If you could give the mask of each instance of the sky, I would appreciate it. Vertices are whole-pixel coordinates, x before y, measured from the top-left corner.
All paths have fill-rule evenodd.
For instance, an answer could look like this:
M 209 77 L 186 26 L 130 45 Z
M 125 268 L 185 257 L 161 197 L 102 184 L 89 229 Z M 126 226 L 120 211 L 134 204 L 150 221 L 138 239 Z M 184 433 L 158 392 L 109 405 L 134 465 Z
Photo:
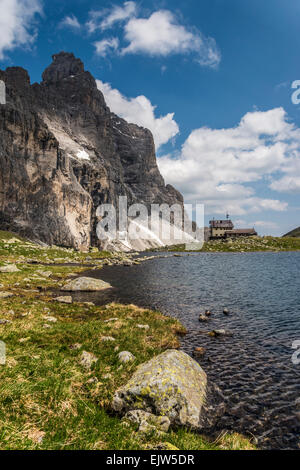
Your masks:
M 205 207 L 206 223 L 211 217 L 224 218 L 227 211 L 238 227 L 255 227 L 259 234 L 281 235 L 300 225 L 300 81 L 300 63 L 299 59 L 300 41 L 299 26 L 300 0 L 184 0 L 107 1 L 103 0 L 0 0 L 0 69 L 17 65 L 28 69 L 32 82 L 39 82 L 43 71 L 51 61 L 51 56 L 63 50 L 72 52 L 84 62 L 86 69 L 92 73 L 111 110 L 129 121 L 150 129 L 153 133 L 157 151 L 158 164 L 166 182 L 173 185 L 182 192 L 187 203 L 202 203 Z

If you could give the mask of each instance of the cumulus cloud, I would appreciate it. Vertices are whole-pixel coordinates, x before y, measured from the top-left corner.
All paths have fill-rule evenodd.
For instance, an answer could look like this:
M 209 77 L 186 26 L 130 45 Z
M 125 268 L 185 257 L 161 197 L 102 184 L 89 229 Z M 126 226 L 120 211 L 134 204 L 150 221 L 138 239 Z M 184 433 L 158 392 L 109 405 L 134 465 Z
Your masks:
M 103 31 L 112 27 L 116 23 L 125 21 L 134 16 L 137 11 L 137 6 L 135 2 L 131 1 L 126 1 L 123 6 L 113 6 L 111 10 L 105 9 L 98 11 L 90 11 L 90 18 L 87 24 L 88 29 L 90 33 L 92 33 L 99 29 Z
M 271 182 L 270 187 L 275 191 L 294 194 L 300 193 L 300 165 L 299 148 L 297 148 L 297 141 L 291 141 L 291 147 L 293 144 L 293 153 L 291 157 L 286 161 L 282 168 L 283 176 L 277 180 L 275 179 Z
M 81 27 L 81 26 L 76 16 L 74 15 L 69 15 L 71 16 L 67 16 L 61 21 L 60 26 L 61 27 L 67 27 L 77 30 L 75 29 L 79 30 Z
M 33 27 L 35 16 L 42 13 L 41 1 L 37 0 L 0 0 L 0 59 L 3 59 L 5 52 L 9 51 L 21 46 L 27 47 L 32 44 L 36 36 L 36 33 Z
M 111 51 L 117 50 L 119 45 L 119 41 L 118 38 L 110 38 L 95 42 L 94 44 L 96 48 L 96 53 L 100 56 L 104 57 Z
M 214 39 L 203 34 L 196 27 L 188 27 L 181 24 L 175 14 L 168 10 L 157 10 L 147 17 L 141 17 L 137 15 L 138 11 L 136 3 L 132 1 L 126 1 L 123 6 L 115 6 L 110 10 L 90 11 L 90 19 L 87 24 L 88 32 L 93 33 L 98 30 L 104 31 L 112 27 L 117 23 L 122 22 L 123 30 L 122 46 L 119 51 L 121 55 L 132 54 L 141 54 L 159 57 L 165 57 L 173 54 L 192 55 L 195 60 L 200 64 L 204 66 L 217 67 L 221 59 L 221 55 Z
M 252 183 L 262 180 L 274 190 L 284 190 L 289 177 L 289 189 L 294 190 L 299 190 L 299 171 L 293 174 L 297 165 L 300 171 L 300 129 L 291 124 L 283 108 L 276 108 L 265 112 L 258 111 L 247 113 L 236 127 L 225 129 L 212 129 L 205 127 L 193 131 L 183 145 L 179 156 L 175 159 L 168 155 L 159 159 L 159 166 L 165 179 L 183 192 L 187 200 L 204 202 L 208 211 L 220 214 L 227 210 L 234 215 L 240 215 L 268 210 L 282 211 L 287 209 L 287 203 L 277 199 L 259 198 L 256 193 Z
M 206 37 L 198 31 L 188 29 L 184 26 L 178 23 L 177 19 L 171 11 L 165 10 L 160 10 L 155 12 L 148 18 L 131 18 L 125 26 L 125 38 L 129 45 L 121 50 L 122 54 L 129 54 L 143 53 L 152 56 L 166 56 L 172 54 L 183 54 L 196 53 L 197 61 L 202 65 L 214 67 L 218 65 L 220 61 L 220 53 L 213 38 Z
M 178 134 L 179 130 L 178 125 L 174 119 L 174 113 L 170 113 L 164 116 L 156 117 L 156 107 L 152 105 L 149 99 L 142 95 L 134 98 L 128 98 L 121 94 L 117 89 L 113 89 L 110 84 L 97 80 L 97 86 L 102 92 L 108 105 L 112 111 L 127 121 L 149 129 L 152 131 L 157 149 Z

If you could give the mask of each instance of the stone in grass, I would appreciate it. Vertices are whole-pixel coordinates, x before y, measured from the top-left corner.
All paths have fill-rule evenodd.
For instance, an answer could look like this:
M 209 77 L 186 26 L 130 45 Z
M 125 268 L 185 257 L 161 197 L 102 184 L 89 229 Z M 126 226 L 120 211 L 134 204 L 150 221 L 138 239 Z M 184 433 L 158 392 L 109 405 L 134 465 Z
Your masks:
M 10 324 L 11 322 L 11 321 L 4 319 L 0 319 L 0 325 Z
M 145 325 L 139 324 L 138 323 L 137 328 L 147 330 L 151 329 L 150 328 L 150 326 L 149 325 Z
M 84 351 L 83 350 L 80 360 L 80 364 L 86 369 L 91 369 L 92 365 L 96 363 L 97 363 L 98 359 L 96 356 L 91 353 Z
M 171 451 L 179 451 L 179 448 L 178 448 L 172 444 L 168 442 L 162 442 L 154 446 L 150 444 L 148 447 L 149 449 L 154 450 L 159 450 L 166 451 L 164 450 Z
M 87 384 L 89 384 L 93 385 L 98 383 L 99 381 L 97 377 L 91 377 L 91 378 L 87 380 Z
M 70 346 L 71 351 L 72 350 L 78 350 L 82 348 L 82 344 L 78 343 L 76 343 Z
M 135 360 L 135 356 L 130 352 L 126 351 L 123 351 L 119 353 L 118 356 L 120 362 L 123 363 L 133 362 Z
M 56 297 L 54 300 L 61 303 L 72 304 L 72 297 L 70 296 L 58 296 L 60 297 Z
M 57 321 L 57 318 L 56 318 L 52 316 L 51 316 L 46 315 L 42 317 L 49 322 L 54 323 L 58 322 Z
M 114 338 L 110 336 L 103 336 L 102 338 L 101 336 L 101 341 L 104 342 L 112 342 L 116 341 L 115 338 Z
M 15 264 L 11 264 L 6 266 L 0 267 L 0 272 L 3 273 L 13 273 L 20 272 L 20 271 Z
M 141 428 L 146 430 L 148 428 L 144 425 L 147 424 L 151 427 L 163 432 L 168 432 L 170 425 L 170 419 L 166 416 L 156 416 L 148 412 L 141 410 L 133 410 L 126 413 L 124 419 L 139 425 L 139 431 L 142 431 Z
M 199 429 L 203 426 L 201 416 L 206 400 L 207 377 L 200 365 L 184 352 L 175 350 L 169 350 L 140 365 L 127 384 L 118 389 L 115 394 L 112 403 L 112 408 L 117 412 L 123 414 L 138 407 L 139 409 L 149 412 L 158 416 L 166 416 L 170 419 L 171 426 L 185 426 L 192 429 Z
M 47 278 L 51 277 L 52 273 L 53 272 L 49 271 L 37 270 L 37 273 L 42 276 L 42 277 Z
M 108 283 L 99 279 L 95 279 L 87 277 L 82 277 L 75 279 L 68 282 L 60 289 L 63 291 L 75 291 L 92 292 L 105 290 L 110 289 L 113 287 Z
M 0 292 L 0 299 L 3 299 L 12 297 L 14 294 L 9 292 Z

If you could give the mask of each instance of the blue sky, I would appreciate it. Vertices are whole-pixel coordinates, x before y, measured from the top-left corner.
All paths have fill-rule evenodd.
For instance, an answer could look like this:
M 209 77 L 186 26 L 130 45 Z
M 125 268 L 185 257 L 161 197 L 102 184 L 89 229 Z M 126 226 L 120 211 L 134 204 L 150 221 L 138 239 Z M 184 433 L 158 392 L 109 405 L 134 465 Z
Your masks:
M 29 71 L 32 82 L 41 80 L 41 73 L 51 61 L 51 55 L 62 50 L 74 52 L 97 79 L 111 109 L 130 121 L 150 128 L 154 133 L 160 168 L 166 180 L 182 191 L 187 202 L 204 202 L 207 218 L 224 216 L 227 210 L 238 225 L 255 226 L 260 234 L 280 234 L 300 225 L 300 106 L 291 102 L 291 83 L 300 78 L 299 46 L 300 42 L 299 28 L 300 4 L 298 0 L 259 0 L 172 0 L 116 1 L 0 0 L 0 68 L 15 65 L 23 66 Z

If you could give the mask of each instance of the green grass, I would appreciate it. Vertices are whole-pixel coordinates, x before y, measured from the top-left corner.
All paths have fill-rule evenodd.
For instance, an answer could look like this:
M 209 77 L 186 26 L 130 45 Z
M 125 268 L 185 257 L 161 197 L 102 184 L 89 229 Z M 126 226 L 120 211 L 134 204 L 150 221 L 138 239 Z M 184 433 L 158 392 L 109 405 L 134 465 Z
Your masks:
M 178 335 L 186 333 L 183 327 L 176 319 L 168 318 L 157 312 L 142 309 L 132 305 L 127 306 L 115 304 L 99 307 L 82 303 L 62 304 L 54 301 L 49 288 L 56 288 L 69 276 L 84 269 L 91 255 L 58 248 L 42 248 L 12 234 L 0 232 L 0 266 L 10 262 L 16 263 L 21 272 L 0 274 L 0 291 L 10 291 L 14 296 L 0 300 L 0 319 L 10 321 L 0 325 L 0 340 L 5 342 L 7 350 L 7 365 L 0 365 L 0 450 L 32 449 L 151 449 L 163 442 L 165 447 L 172 445 L 180 449 L 248 449 L 254 447 L 248 440 L 236 434 L 221 436 L 215 443 L 203 436 L 181 429 L 169 432 L 165 437 L 141 435 L 134 426 L 126 424 L 111 412 L 110 404 L 115 390 L 129 379 L 138 365 L 167 349 L 179 347 Z M 83 350 L 93 354 L 99 359 L 91 370 L 87 370 L 79 363 Z M 121 365 L 118 360 L 118 351 L 127 350 L 133 353 L 137 359 L 132 363 Z M 52 260 L 65 257 L 67 263 L 70 259 L 82 262 L 79 266 L 54 265 Z M 115 255 L 94 252 L 94 259 L 114 259 Z M 50 265 L 28 264 L 26 260 L 33 257 L 40 262 L 46 258 Z M 103 336 L 115 337 L 115 342 L 101 342 Z M 137 328 L 137 324 L 148 324 L 151 329 L 145 330 Z M 50 322 L 47 316 L 55 317 L 57 322 Z M 51 272 L 48 278 L 43 275 L 43 271 Z M 78 349 L 71 348 L 75 344 L 81 345 Z M 113 322 L 105 322 L 112 318 L 118 318 Z
M 269 252 L 292 251 L 300 251 L 300 238 L 288 237 L 256 237 L 243 238 L 232 240 L 216 240 L 205 242 L 200 252 Z M 157 250 L 148 250 L 152 251 L 186 252 L 185 245 L 181 244 L 182 245 L 177 245 L 161 248 Z

